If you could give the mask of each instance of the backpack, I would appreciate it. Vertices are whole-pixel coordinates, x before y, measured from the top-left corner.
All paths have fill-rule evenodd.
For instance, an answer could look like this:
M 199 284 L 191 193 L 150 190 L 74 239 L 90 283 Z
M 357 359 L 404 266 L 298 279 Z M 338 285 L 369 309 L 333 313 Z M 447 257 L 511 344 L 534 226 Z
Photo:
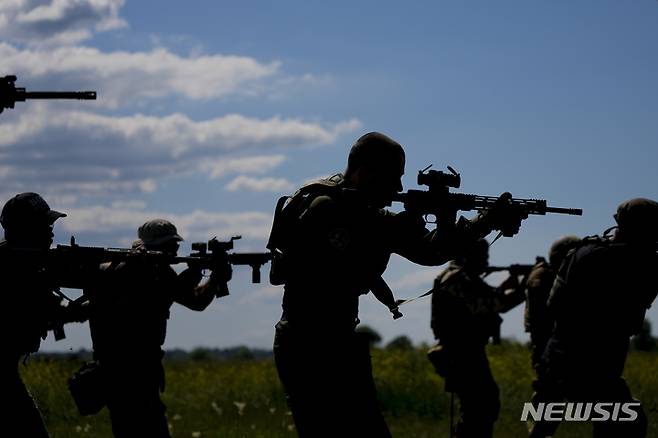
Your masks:
M 275 209 L 272 227 L 266 247 L 272 252 L 272 258 L 269 278 L 272 285 L 281 285 L 287 282 L 287 254 L 294 245 L 297 238 L 296 232 L 299 228 L 301 216 L 315 197 L 323 195 L 334 195 L 339 193 L 343 177 L 340 173 L 327 178 L 311 182 L 303 186 L 291 196 L 282 196 L 277 202 Z

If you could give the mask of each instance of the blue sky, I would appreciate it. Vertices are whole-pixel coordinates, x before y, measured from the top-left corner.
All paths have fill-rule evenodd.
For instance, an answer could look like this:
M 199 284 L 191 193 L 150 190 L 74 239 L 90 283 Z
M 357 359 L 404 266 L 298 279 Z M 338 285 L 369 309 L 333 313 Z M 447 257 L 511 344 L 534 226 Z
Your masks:
M 393 2 L 194 2 L 101 0 L 93 2 L 26 0 L 0 4 L 0 65 L 29 89 L 98 89 L 98 102 L 20 103 L 0 116 L 0 194 L 4 200 L 21 191 L 40 191 L 53 207 L 70 214 L 56 226 L 56 240 L 64 244 L 72 233 L 82 245 L 126 246 L 134 237 L 136 228 L 149 217 L 162 216 L 174 221 L 188 241 L 243 234 L 238 250 L 260 250 L 264 245 L 275 200 L 311 178 L 343 170 L 350 144 L 364 132 L 379 130 L 402 142 L 407 151 L 406 189 L 414 187 L 416 170 L 434 162 L 435 169 L 451 165 L 462 173 L 462 191 L 490 195 L 510 190 L 515 196 L 546 198 L 552 205 L 584 208 L 583 218 L 562 216 L 530 217 L 517 237 L 500 241 L 492 248 L 492 263 L 529 262 L 546 252 L 552 241 L 564 234 L 591 235 L 612 225 L 612 214 L 621 200 L 641 196 L 658 199 L 658 2 L 652 0 L 557 2 L 488 1 Z M 248 345 L 268 348 L 280 312 L 281 288 L 249 285 L 249 273 L 240 269 L 231 284 L 232 294 L 200 314 L 175 306 L 169 328 L 167 347 Z M 362 298 L 362 320 L 389 338 L 405 333 L 418 342 L 431 340 L 428 299 L 408 305 L 401 320 L 392 321 L 386 309 L 369 297 Z M 401 298 L 427 290 L 439 268 L 422 268 L 395 257 L 385 276 Z M 70 326 L 66 342 L 45 342 L 46 350 L 74 349 L 91 344 L 85 326 Z M 504 335 L 523 339 L 520 308 L 505 316 Z M 656 326 L 658 313 L 654 307 L 648 312 Z

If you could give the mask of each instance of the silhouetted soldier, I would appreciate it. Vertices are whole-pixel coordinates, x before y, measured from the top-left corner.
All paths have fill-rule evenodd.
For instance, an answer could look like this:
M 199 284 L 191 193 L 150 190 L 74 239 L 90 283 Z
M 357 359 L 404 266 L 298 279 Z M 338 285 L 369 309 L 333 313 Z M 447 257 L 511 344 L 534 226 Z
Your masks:
M 439 361 L 432 361 L 438 371 L 445 379 L 447 391 L 456 393 L 460 401 L 460 418 L 453 436 L 462 437 L 493 437 L 493 427 L 500 411 L 499 391 L 490 369 L 485 349 L 489 338 L 499 328 L 501 320 L 499 313 L 504 313 L 523 302 L 526 298 L 515 274 L 511 275 L 497 288 L 488 285 L 481 277 L 488 265 L 489 247 L 487 240 L 482 239 L 466 253 L 456 259 L 436 278 L 432 300 L 432 311 L 431 326 L 441 350 Z
M 47 273 L 43 254 L 52 245 L 54 221 L 66 214 L 52 210 L 41 196 L 35 193 L 21 193 L 9 200 L 2 210 L 0 221 L 5 231 L 5 239 L 0 242 L 0 275 L 3 292 L 2 296 L 4 312 L 0 321 L 0 331 L 3 335 L 3 344 L 0 350 L 0 400 L 2 407 L 0 418 L 0 436 L 48 437 L 42 417 L 20 378 L 17 366 L 21 357 L 39 350 L 41 339 L 45 339 L 48 330 L 66 321 L 72 321 L 78 318 L 69 308 L 62 306 L 60 297 L 53 291 L 57 288 Z
M 279 202 L 268 247 L 275 253 L 270 277 L 273 284 L 285 284 L 282 318 L 277 325 L 274 346 L 275 361 L 299 435 L 304 437 L 347 436 L 385 437 L 390 435 L 377 403 L 367 340 L 356 335 L 359 296 L 368 292 L 384 271 L 391 253 L 396 253 L 416 263 L 427 265 L 439 265 L 454 257 L 458 250 L 490 232 L 495 227 L 504 228 L 511 234 L 517 231 L 521 221 L 518 215 L 507 214 L 509 210 L 501 203 L 495 209 L 473 221 L 462 219 L 456 225 L 454 215 L 441 216 L 437 230 L 429 233 L 421 217 L 406 212 L 394 214 L 382 208 L 390 204 L 394 194 L 402 190 L 401 178 L 404 172 L 405 156 L 402 146 L 381 133 L 369 133 L 358 139 L 351 149 L 345 174 L 340 174 L 304 186 L 283 206 L 283 199 Z
M 558 270 L 570 250 L 575 248 L 581 240 L 575 236 L 564 236 L 553 243 L 549 251 L 549 258 L 548 262 L 541 257 L 530 272 L 526 285 L 526 302 L 524 318 L 525 331 L 530 334 L 531 344 L 531 362 L 534 370 L 538 365 L 547 342 L 552 333 L 554 321 L 548 310 L 548 298 Z
M 536 373 L 536 377 L 532 384 L 534 391 L 532 402 L 536 404 L 547 401 L 546 397 L 550 397 L 551 389 L 541 377 L 541 373 L 537 372 L 546 344 L 552 333 L 554 324 L 554 319 L 548 309 L 548 298 L 554 282 L 557 272 L 570 250 L 576 248 L 581 240 L 576 236 L 569 235 L 562 237 L 554 242 L 549 251 L 549 261 L 539 258 L 529 275 L 526 285 L 526 302 L 524 318 L 525 331 L 530 334 L 531 362 L 532 366 Z M 554 434 L 560 422 L 547 422 L 543 425 L 531 426 L 544 428 L 548 435 Z
M 591 402 L 620 403 L 634 401 L 622 375 L 631 336 L 640 332 L 646 311 L 654 300 L 658 291 L 658 279 L 655 274 L 657 263 L 656 247 L 658 240 L 658 203 L 652 200 L 638 198 L 621 203 L 615 215 L 617 230 L 612 238 L 586 238 L 580 247 L 570 253 L 560 268 L 549 297 L 548 306 L 555 319 L 554 331 L 545 349 L 539 371 L 553 392 L 553 401 Z M 593 423 L 595 437 L 642 437 L 646 436 L 647 420 L 643 409 L 639 408 L 636 421 L 598 421 Z M 536 428 L 530 433 L 532 437 L 546 436 L 541 428 Z
M 165 408 L 160 399 L 160 392 L 164 390 L 165 379 L 162 361 L 167 324 L 171 305 L 175 302 L 197 311 L 204 310 L 216 296 L 221 296 L 231 275 L 231 268 L 227 260 L 218 259 L 208 281 L 201 285 L 202 270 L 193 266 L 178 274 L 167 264 L 159 264 L 134 256 L 121 263 L 103 264 L 98 285 L 86 292 L 90 300 L 90 325 L 95 359 L 99 361 L 107 380 L 108 399 L 107 403 L 114 435 L 118 437 L 169 437 Z M 176 254 L 181 240 L 174 225 L 165 220 L 155 219 L 145 223 L 138 230 L 138 239 L 132 247 Z

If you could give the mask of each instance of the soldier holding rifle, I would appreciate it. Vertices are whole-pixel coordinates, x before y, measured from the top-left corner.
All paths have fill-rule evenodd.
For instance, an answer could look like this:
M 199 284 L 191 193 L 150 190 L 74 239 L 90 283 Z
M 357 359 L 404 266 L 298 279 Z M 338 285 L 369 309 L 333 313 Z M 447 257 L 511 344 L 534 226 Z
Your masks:
M 275 361 L 299 435 L 303 437 L 350 436 L 387 437 L 390 433 L 378 407 L 367 342 L 356 335 L 359 296 L 374 288 L 383 291 L 377 285 L 392 253 L 396 253 L 416 263 L 427 265 L 439 265 L 455 257 L 493 229 L 503 230 L 506 235 L 516 234 L 525 213 L 511 206 L 507 194 L 476 219 L 455 221 L 456 208 L 447 214 L 448 207 L 441 211 L 438 228 L 430 232 L 425 226 L 421 212 L 411 211 L 394 214 L 384 209 L 402 189 L 401 178 L 404 172 L 405 154 L 401 145 L 383 134 L 372 132 L 360 137 L 351 148 L 345 173 L 304 186 L 292 198 L 282 198 L 278 204 L 268 247 L 274 254 L 271 276 L 272 284 L 285 284 L 282 317 L 277 325 L 274 346 Z
M 228 292 L 225 284 L 231 279 L 231 267 L 225 254 L 220 253 L 210 266 L 211 272 L 209 279 L 201 285 L 202 275 L 201 266 L 191 261 L 189 268 L 177 274 L 164 257 L 161 262 L 138 256 L 103 264 L 96 286 L 88 288 L 85 292 L 90 301 L 90 326 L 95 358 L 99 363 L 106 381 L 107 401 L 113 432 L 116 437 L 148 436 L 153 437 L 169 437 L 165 408 L 160 399 L 160 392 L 164 390 L 165 380 L 162 358 L 167 325 L 171 305 L 175 302 L 195 311 L 202 311 L 218 296 L 225 296 Z M 138 240 L 134 242 L 133 248 L 175 256 L 182 238 L 172 223 L 162 219 L 154 219 L 143 224 L 138 231 Z
M 0 221 L 5 231 L 5 238 L 0 243 L 0 275 L 2 279 L 4 312 L 0 324 L 4 344 L 0 352 L 0 401 L 3 407 L 0 417 L 0 436 L 11 436 L 48 437 L 48 433 L 38 410 L 21 379 L 17 367 L 20 358 L 38 351 L 41 340 L 45 338 L 48 330 L 58 327 L 57 333 L 61 333 L 61 325 L 66 322 L 80 321 L 83 317 L 75 306 L 63 306 L 61 296 L 57 294 L 57 285 L 49 275 L 43 258 L 31 256 L 36 252 L 47 251 L 52 243 L 54 222 L 66 214 L 51 209 L 40 195 L 29 192 L 16 195 L 5 204 L 0 217 Z
M 658 261 L 656 250 L 658 243 L 658 202 L 644 198 L 636 198 L 620 203 L 614 216 L 617 225 L 600 236 L 584 238 L 581 244 L 569 253 L 559 269 L 548 299 L 548 308 L 554 321 L 553 329 L 547 343 L 538 369 L 542 381 L 546 382 L 546 399 L 559 403 L 565 399 L 574 403 L 593 402 L 610 404 L 636 403 L 622 375 L 629 347 L 630 337 L 640 332 L 646 312 L 656 298 L 658 283 L 655 272 Z M 610 416 L 605 420 L 592 422 L 594 437 L 645 437 L 647 432 L 647 419 L 645 411 L 638 403 L 631 417 L 622 422 Z M 552 436 L 552 430 L 546 430 L 546 422 L 539 422 L 530 432 L 531 438 Z
M 489 285 L 480 276 L 487 271 L 490 244 L 482 238 L 468 251 L 455 259 L 445 271 L 436 279 L 432 299 L 431 327 L 439 344 L 431 349 L 429 357 L 438 373 L 445 378 L 446 391 L 457 394 L 460 400 L 460 419 L 452 436 L 463 437 L 493 437 L 493 427 L 500 410 L 499 390 L 491 372 L 485 349 L 489 338 L 499 328 L 501 321 L 499 314 L 510 310 L 524 301 L 524 291 L 515 272 L 510 272 L 510 276 L 497 289 Z

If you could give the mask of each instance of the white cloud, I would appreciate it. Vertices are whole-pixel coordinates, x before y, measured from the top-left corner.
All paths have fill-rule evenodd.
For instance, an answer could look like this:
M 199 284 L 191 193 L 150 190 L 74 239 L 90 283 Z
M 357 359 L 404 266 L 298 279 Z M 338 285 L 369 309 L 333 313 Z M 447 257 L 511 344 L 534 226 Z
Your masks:
M 199 170 L 208 174 L 211 179 L 217 179 L 224 176 L 229 173 L 243 173 L 262 174 L 266 173 L 282 164 L 287 158 L 283 155 L 265 155 L 257 156 L 211 160 L 207 160 L 200 163 Z
M 284 192 L 294 190 L 294 186 L 291 182 L 284 178 L 274 178 L 270 177 L 262 178 L 256 178 L 240 175 L 226 185 L 226 190 L 231 192 L 243 190 L 261 192 Z
M 255 211 L 251 212 L 226 213 L 197 210 L 184 214 L 174 214 L 162 211 L 144 209 L 142 205 L 115 205 L 110 207 L 96 206 L 80 208 L 71 208 L 66 210 L 68 217 L 57 222 L 57 230 L 62 230 L 73 234 L 80 233 L 89 233 L 121 236 L 118 240 L 124 242 L 136 236 L 136 231 L 139 226 L 148 220 L 156 218 L 164 218 L 175 224 L 179 232 L 187 241 L 206 240 L 216 235 L 222 239 L 234 235 L 241 235 L 246 238 L 259 239 L 263 240 L 268 237 L 273 216 L 269 213 Z
M 216 99 L 232 94 L 257 94 L 263 87 L 260 82 L 278 73 L 280 64 L 275 62 L 265 64 L 249 57 L 214 55 L 183 57 L 172 53 L 163 47 L 147 52 L 129 52 L 125 51 L 103 52 L 95 48 L 85 47 L 61 47 L 49 50 L 41 49 L 20 49 L 5 43 L 0 43 L 0 57 L 3 61 L 3 69 L 8 72 L 20 72 L 19 85 L 29 81 L 37 83 L 33 86 L 56 87 L 60 89 L 91 89 L 99 91 L 96 106 L 116 107 L 130 103 L 135 104 L 147 99 L 176 95 L 191 99 Z
M 330 144 L 340 135 L 361 125 L 355 120 L 327 125 L 277 117 L 266 119 L 255 119 L 235 114 L 198 122 L 178 113 L 163 117 L 141 115 L 115 117 L 78 111 L 52 110 L 46 105 L 33 105 L 17 113 L 2 114 L 5 118 L 0 126 L 0 154 L 3 164 L 0 174 L 0 182 L 7 191 L 20 191 L 24 189 L 98 195 L 105 193 L 136 192 L 153 192 L 160 178 L 202 172 L 210 177 L 217 178 L 232 172 L 262 174 L 280 165 L 286 159 L 283 155 L 262 153 L 274 149 Z M 243 156 L 253 152 L 256 156 Z M 279 180 L 278 187 L 285 187 Z
M 4 0 L 0 5 L 0 37 L 5 39 L 38 46 L 50 45 L 74 44 L 90 37 L 93 32 L 100 32 L 127 26 L 126 22 L 119 16 L 119 11 L 125 0 Z

